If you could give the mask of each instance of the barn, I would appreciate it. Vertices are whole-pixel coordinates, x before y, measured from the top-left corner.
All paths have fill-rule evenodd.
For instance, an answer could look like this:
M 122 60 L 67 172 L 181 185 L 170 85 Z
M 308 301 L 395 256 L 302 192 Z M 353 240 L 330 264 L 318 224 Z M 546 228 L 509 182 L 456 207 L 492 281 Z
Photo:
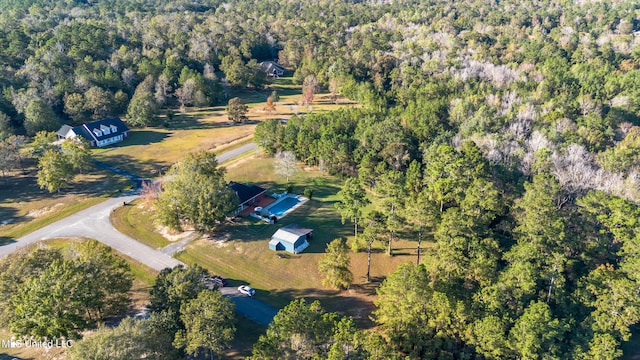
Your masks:
M 270 242 L 269 243 L 269 249 L 277 251 L 278 250 L 283 250 L 295 254 L 301 252 L 309 246 L 308 240 L 312 236 L 313 229 L 305 228 L 295 224 L 290 224 L 279 229 L 274 233 Z

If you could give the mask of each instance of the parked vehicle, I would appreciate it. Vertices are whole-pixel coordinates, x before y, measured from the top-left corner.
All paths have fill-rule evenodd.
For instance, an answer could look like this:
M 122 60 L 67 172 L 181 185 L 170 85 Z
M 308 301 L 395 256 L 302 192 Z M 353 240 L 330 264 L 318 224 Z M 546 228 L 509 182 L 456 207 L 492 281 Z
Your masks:
M 227 284 L 226 283 L 225 279 L 220 276 L 206 276 L 202 278 L 201 277 L 201 282 L 209 289 L 211 290 L 223 287 Z
M 238 291 L 242 294 L 246 295 L 250 297 L 251 297 L 255 294 L 255 290 L 247 285 L 240 285 L 242 286 L 238 287 Z

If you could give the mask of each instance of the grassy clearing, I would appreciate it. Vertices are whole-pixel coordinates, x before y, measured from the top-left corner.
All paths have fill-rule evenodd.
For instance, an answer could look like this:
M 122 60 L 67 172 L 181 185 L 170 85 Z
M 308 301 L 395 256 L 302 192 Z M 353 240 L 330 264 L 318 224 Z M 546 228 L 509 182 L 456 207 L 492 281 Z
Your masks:
M 65 190 L 59 194 L 51 194 L 40 189 L 37 184 L 35 167 L 31 167 L 23 174 L 19 173 L 11 174 L 9 181 L 0 188 L 0 245 L 25 235 L 86 208 L 96 204 L 113 195 L 118 191 L 128 190 L 132 184 L 124 178 L 112 174 L 102 169 L 92 169 L 89 174 L 79 175 L 71 188 Z
M 336 102 L 331 101 L 329 94 L 318 94 L 311 107 L 300 105 L 301 96 L 301 86 L 292 84 L 290 78 L 276 79 L 269 89 L 261 90 L 233 90 L 230 97 L 239 96 L 248 106 L 248 123 L 239 125 L 230 124 L 226 112 L 225 106 L 219 106 L 203 108 L 190 108 L 184 113 L 176 113 L 165 128 L 132 129 L 129 139 L 110 148 L 93 150 L 97 159 L 114 165 L 144 177 L 153 178 L 160 176 L 174 163 L 180 160 L 188 152 L 207 150 L 219 152 L 228 151 L 251 141 L 256 126 L 259 122 L 269 119 L 287 119 L 296 114 L 331 111 L 346 106 L 356 106 L 358 105 L 343 98 Z M 280 100 L 271 113 L 265 110 L 266 99 L 274 89 L 280 93 Z
M 182 159 L 185 153 L 205 150 L 224 151 L 224 146 L 231 146 L 249 139 L 255 128 L 256 124 L 243 124 L 245 125 L 175 130 L 159 129 L 132 130 L 129 138 L 115 147 L 107 149 L 100 149 L 94 150 L 94 155 L 98 160 L 106 162 L 143 177 L 154 178 L 165 173 L 172 164 Z
M 156 231 L 155 225 L 151 211 L 140 203 L 140 201 L 136 201 L 128 205 L 116 208 L 110 215 L 110 219 L 112 224 L 118 231 L 135 239 L 153 248 L 162 248 L 172 243 Z

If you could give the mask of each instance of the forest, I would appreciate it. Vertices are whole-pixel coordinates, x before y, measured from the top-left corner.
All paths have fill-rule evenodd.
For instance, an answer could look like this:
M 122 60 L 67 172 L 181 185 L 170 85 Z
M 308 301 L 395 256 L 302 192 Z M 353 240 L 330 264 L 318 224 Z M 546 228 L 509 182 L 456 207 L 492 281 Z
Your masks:
M 258 124 L 254 139 L 267 154 L 290 150 L 299 161 L 345 179 L 341 205 L 347 221 L 358 222 L 352 248 L 363 249 L 373 242 L 385 244 L 392 256 L 394 239 L 401 236 L 423 246 L 419 263 L 402 265 L 379 287 L 374 329 L 360 332 L 353 323 L 322 312 L 318 305 L 293 302 L 254 347 L 254 358 L 381 358 L 406 357 L 414 359 L 617 359 L 640 319 L 640 161 L 640 5 L 632 0 L 578 1 L 488 1 L 224 0 L 114 0 L 88 1 L 0 0 L 0 154 L 17 153 L 18 143 L 43 131 L 56 131 L 62 123 L 78 124 L 91 119 L 122 115 L 131 126 L 161 126 L 177 108 L 225 104 L 230 88 L 263 89 L 269 82 L 258 63 L 274 59 L 293 73 L 293 81 L 354 100 L 361 106 L 334 112 L 293 117 L 285 124 L 275 119 Z M 295 313 L 318 327 L 297 332 L 282 324 L 296 324 Z M 3 155 L 0 162 L 2 172 L 19 168 L 18 157 Z

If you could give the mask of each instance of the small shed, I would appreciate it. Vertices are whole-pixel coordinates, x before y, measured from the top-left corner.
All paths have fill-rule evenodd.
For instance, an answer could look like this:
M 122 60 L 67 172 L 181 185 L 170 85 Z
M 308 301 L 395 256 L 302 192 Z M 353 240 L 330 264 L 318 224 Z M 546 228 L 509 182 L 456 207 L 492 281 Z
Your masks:
M 272 237 L 271 241 L 269 243 L 269 249 L 274 250 L 283 250 L 292 253 L 300 253 L 309 246 L 308 239 L 312 236 L 313 229 L 305 228 L 295 224 L 290 224 L 277 230 Z

